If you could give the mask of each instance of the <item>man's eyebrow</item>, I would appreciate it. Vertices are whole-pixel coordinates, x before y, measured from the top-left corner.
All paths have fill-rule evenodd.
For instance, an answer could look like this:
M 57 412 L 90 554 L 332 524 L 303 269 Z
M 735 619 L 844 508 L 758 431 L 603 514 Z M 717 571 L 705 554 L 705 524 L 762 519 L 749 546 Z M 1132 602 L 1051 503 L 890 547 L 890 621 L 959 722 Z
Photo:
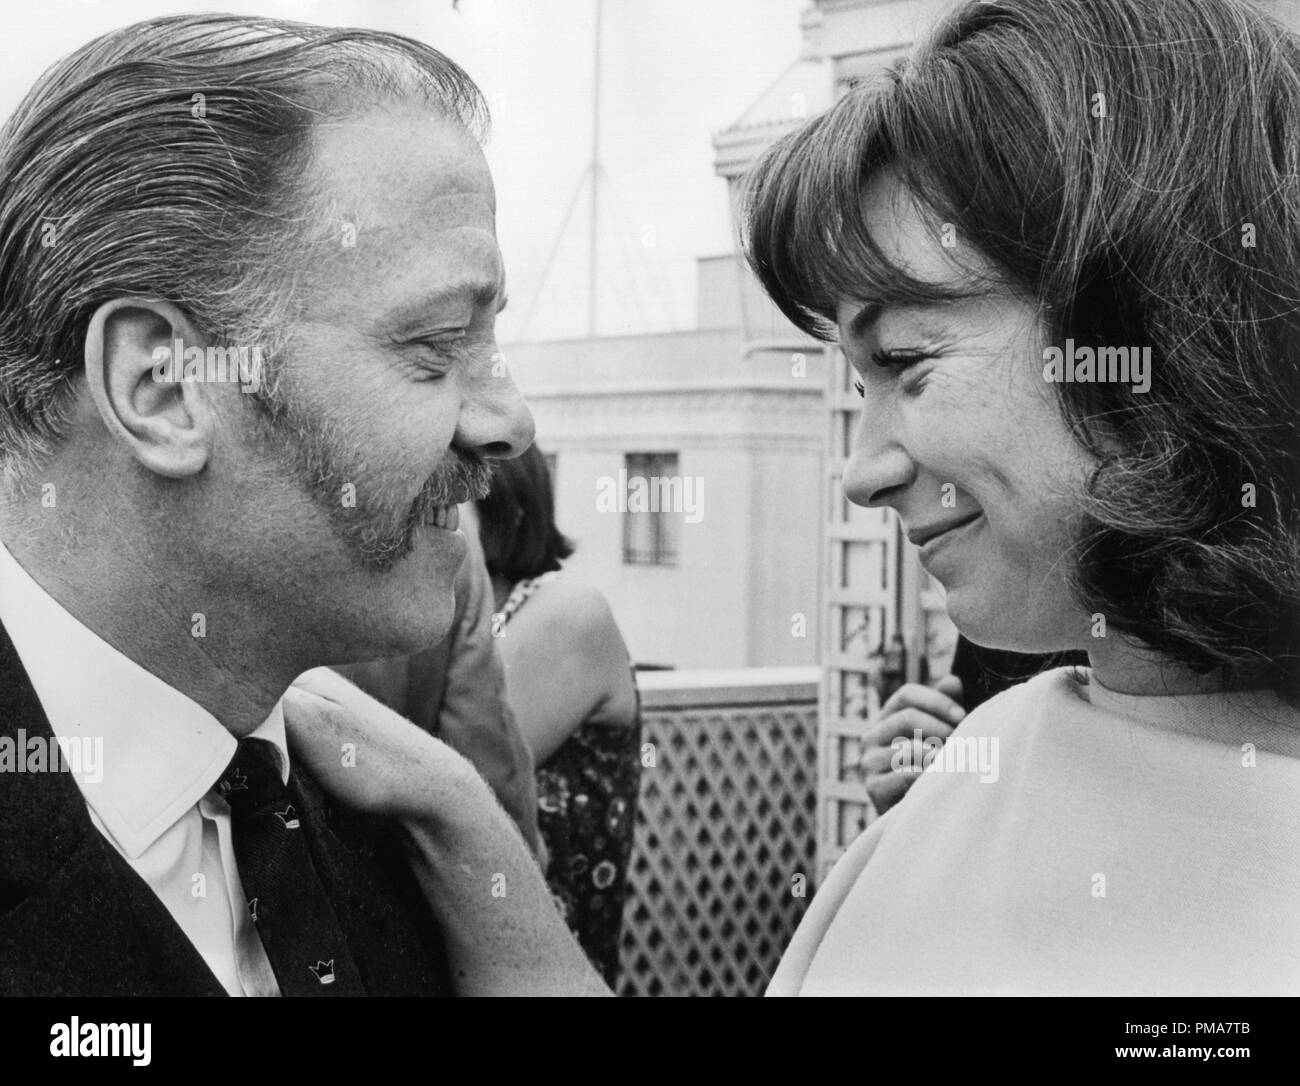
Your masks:
M 454 302 L 468 300 L 476 309 L 494 306 L 497 313 L 504 309 L 507 299 L 503 282 L 476 279 L 461 281 L 436 290 L 431 293 L 396 305 L 386 315 L 383 321 L 390 326 L 402 328 L 416 324 L 426 319 L 441 306 Z

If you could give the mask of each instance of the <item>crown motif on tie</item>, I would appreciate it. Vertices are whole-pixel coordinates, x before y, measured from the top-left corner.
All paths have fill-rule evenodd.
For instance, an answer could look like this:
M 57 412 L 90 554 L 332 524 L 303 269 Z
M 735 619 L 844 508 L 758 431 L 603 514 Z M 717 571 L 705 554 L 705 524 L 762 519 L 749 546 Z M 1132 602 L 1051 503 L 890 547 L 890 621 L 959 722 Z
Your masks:
M 334 959 L 327 962 L 321 961 L 314 966 L 308 966 L 309 969 L 322 985 L 326 985 L 334 983 L 335 979 L 334 964 Z
M 230 791 L 247 790 L 247 775 L 240 769 L 234 766 L 228 776 L 223 778 L 219 783 L 219 791 L 224 795 Z
M 290 803 L 283 812 L 278 811 L 274 812 L 281 821 L 286 829 L 295 829 L 299 828 L 300 824 L 295 807 Z

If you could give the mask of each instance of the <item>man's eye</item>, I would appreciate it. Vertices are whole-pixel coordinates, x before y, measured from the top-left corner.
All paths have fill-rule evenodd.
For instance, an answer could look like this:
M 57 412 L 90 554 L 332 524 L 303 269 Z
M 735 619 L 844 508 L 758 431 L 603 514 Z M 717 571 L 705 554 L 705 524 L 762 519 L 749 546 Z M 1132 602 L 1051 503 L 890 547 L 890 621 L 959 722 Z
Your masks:
M 414 344 L 426 347 L 445 358 L 455 358 L 462 348 L 465 340 L 465 335 L 462 333 L 454 335 L 433 337 L 414 340 Z
M 897 350 L 893 351 L 877 351 L 871 355 L 871 360 L 878 366 L 895 372 L 899 372 L 932 356 L 924 352 L 904 350 Z
M 856 379 L 853 386 L 859 397 L 865 399 L 865 389 L 863 383 Z

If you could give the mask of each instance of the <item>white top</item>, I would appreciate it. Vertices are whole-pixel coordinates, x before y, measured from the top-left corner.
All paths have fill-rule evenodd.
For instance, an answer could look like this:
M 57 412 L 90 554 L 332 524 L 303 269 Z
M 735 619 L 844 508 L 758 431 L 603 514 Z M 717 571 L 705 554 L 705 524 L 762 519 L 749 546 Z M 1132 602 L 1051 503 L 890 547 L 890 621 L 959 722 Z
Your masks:
M 20 658 L 56 737 L 91 756 L 73 776 L 87 803 L 91 822 L 150 886 L 230 995 L 279 995 L 279 989 L 248 910 L 235 861 L 226 801 L 208 793 L 235 754 L 237 741 L 210 713 L 105 642 L 45 593 L 0 542 L 0 619 Z M 280 703 L 252 734 L 278 747 L 287 782 L 289 761 Z
M 965 742 L 930 765 L 901 803 L 873 823 L 848 849 L 812 902 L 768 989 L 768 994 L 1300 994 L 1300 713 L 1266 693 L 1147 697 L 1117 694 L 1062 667 L 1013 688 L 970 713 L 948 742 Z

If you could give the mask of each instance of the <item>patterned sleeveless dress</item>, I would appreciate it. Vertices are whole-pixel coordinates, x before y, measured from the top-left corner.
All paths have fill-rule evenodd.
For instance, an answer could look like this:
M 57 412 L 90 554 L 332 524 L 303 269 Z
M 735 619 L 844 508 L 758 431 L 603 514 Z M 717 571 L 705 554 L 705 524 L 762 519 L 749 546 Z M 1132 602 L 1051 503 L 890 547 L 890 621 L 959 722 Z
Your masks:
M 536 771 L 539 830 L 550 853 L 547 881 L 561 914 L 588 956 L 611 988 L 616 987 L 626 883 L 633 846 L 641 768 L 640 753 L 641 722 L 639 692 L 635 720 L 631 727 L 586 720 Z M 553 572 L 515 584 L 502 609 L 502 628 L 536 590 L 558 574 Z

